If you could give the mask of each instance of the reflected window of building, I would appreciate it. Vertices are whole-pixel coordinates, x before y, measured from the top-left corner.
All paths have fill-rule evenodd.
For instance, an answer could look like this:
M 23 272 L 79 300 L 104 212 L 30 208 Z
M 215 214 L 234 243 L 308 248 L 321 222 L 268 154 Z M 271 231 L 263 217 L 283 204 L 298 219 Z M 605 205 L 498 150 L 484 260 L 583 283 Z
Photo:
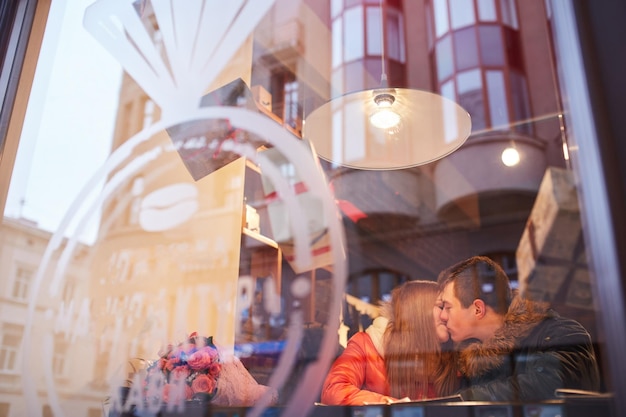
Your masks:
M 1 343 L 0 348 L 0 372 L 9 373 L 14 373 L 18 372 L 18 357 L 23 331 L 23 327 L 15 324 L 5 323 L 2 327 L 0 338 Z
M 143 127 L 144 129 L 148 127 L 154 123 L 155 119 L 155 113 L 156 107 L 155 102 L 149 99 L 147 99 L 144 104 L 144 110 Z
M 68 376 L 68 374 L 66 358 L 68 354 L 68 348 L 69 342 L 62 336 L 58 336 L 60 337 L 55 337 L 54 346 L 53 356 L 52 361 L 52 370 L 55 377 L 59 378 L 63 378 Z
M 12 292 L 12 298 L 24 301 L 28 299 L 29 291 L 30 286 L 34 275 L 33 269 L 19 264 L 16 268 L 14 278 Z
M 65 281 L 62 293 L 62 298 L 63 302 L 67 304 L 68 303 L 74 298 L 76 289 L 75 279 L 71 277 L 68 277 Z
M 430 14 L 429 31 L 431 59 L 437 75 L 435 90 L 457 102 L 469 112 L 472 118 L 472 128 L 475 133 L 487 129 L 506 129 L 532 135 L 531 126 L 527 123 L 514 123 L 527 120 L 530 116 L 530 106 L 524 70 L 524 63 L 517 16 L 515 0 L 433 0 L 426 6 Z
M 288 126 L 300 132 L 302 125 L 302 110 L 300 104 L 300 87 L 298 82 L 294 73 L 285 67 L 281 66 L 273 70 L 271 78 L 272 108 L 272 112 L 282 120 L 284 125 Z
M 95 408 L 89 408 L 88 411 L 87 417 L 101 417 L 102 415 L 102 410 Z
M 514 252 L 498 252 L 494 253 L 487 253 L 482 255 L 490 258 L 500 265 L 509 278 L 511 285 L 512 289 L 518 289 L 518 272 L 516 260 L 516 256 Z
M 99 353 L 95 356 L 94 371 L 94 376 L 93 381 L 96 386 L 100 384 L 105 384 L 107 380 L 107 373 L 110 361 L 110 355 L 111 343 L 104 342 L 100 348 L 98 349 Z
M 394 271 L 384 270 L 371 270 L 350 278 L 347 290 L 348 294 L 374 305 L 378 305 L 380 301 L 388 300 L 391 296 L 391 292 L 394 288 L 408 280 L 406 275 Z
M 331 5 L 332 33 L 332 46 L 333 88 L 339 92 L 346 92 L 372 87 L 371 83 L 379 84 L 382 72 L 381 55 L 385 57 L 385 64 L 389 67 L 386 72 L 389 78 L 389 84 L 395 86 L 404 86 L 404 65 L 406 61 L 406 52 L 404 18 L 401 2 L 397 1 L 385 1 L 382 8 L 380 1 L 365 0 L 351 1 L 345 1 L 333 1 Z M 364 67 L 367 73 L 362 73 Z
M 403 15 L 397 8 L 387 8 L 386 25 L 386 39 L 385 43 L 386 53 L 386 58 L 388 59 L 397 61 L 401 63 L 405 63 L 405 47 L 404 38 Z M 368 37 L 368 42 L 375 42 L 372 35 L 372 37 Z

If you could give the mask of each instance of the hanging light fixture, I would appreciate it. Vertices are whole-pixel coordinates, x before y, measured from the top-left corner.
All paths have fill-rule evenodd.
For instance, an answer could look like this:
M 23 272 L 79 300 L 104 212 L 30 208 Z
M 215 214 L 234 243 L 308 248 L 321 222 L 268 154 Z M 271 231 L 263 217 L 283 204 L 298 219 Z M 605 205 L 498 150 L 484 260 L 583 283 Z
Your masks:
M 320 157 L 335 164 L 353 168 L 379 170 L 404 168 L 426 164 L 437 160 L 453 152 L 463 144 L 471 133 L 471 120 L 469 114 L 455 102 L 437 94 L 415 89 L 389 87 L 385 67 L 385 48 L 383 0 L 380 2 L 381 20 L 381 84 L 379 88 L 350 93 L 333 99 L 311 112 L 304 120 L 303 137 L 310 141 Z

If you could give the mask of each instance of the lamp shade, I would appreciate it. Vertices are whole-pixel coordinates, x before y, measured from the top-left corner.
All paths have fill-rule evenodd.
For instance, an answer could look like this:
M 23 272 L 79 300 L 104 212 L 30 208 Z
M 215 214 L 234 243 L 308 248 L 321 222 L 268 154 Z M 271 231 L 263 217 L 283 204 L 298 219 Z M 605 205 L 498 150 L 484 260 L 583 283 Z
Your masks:
M 318 156 L 332 163 L 352 168 L 376 170 L 399 169 L 426 164 L 446 156 L 461 146 L 471 134 L 471 118 L 465 110 L 453 101 L 436 94 L 422 90 L 398 88 L 386 88 L 350 93 L 331 100 L 309 114 L 305 119 L 303 136 L 314 144 Z

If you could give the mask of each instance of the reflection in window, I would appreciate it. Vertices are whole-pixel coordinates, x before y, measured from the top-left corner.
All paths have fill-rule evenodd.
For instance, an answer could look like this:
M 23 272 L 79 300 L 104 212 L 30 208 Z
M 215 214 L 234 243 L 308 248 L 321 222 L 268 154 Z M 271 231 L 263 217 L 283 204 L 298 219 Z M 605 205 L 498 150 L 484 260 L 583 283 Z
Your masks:
M 456 101 L 455 87 L 454 79 L 452 79 L 442 85 L 441 90 L 441 95 L 444 97 L 449 99 L 453 101 Z
M 436 88 L 441 94 L 456 101 L 469 112 L 472 117 L 473 132 L 491 127 L 509 125 L 513 122 L 528 119 L 530 112 L 523 68 L 522 55 L 514 0 L 431 0 L 432 9 L 431 22 L 434 26 L 436 38 L 431 53 L 438 80 Z M 515 129 L 526 134 L 530 126 Z M 456 92 L 450 81 L 456 78 Z
M 406 51 L 404 21 L 404 16 L 398 4 L 381 6 L 380 1 L 376 0 L 351 0 L 343 2 L 344 9 L 332 16 L 332 89 L 339 94 L 361 90 L 379 85 L 382 71 L 381 58 L 384 54 L 385 64 L 390 66 L 388 72 L 390 85 L 400 86 L 405 83 L 404 66 L 406 59 Z
M 486 71 L 487 90 L 489 102 L 490 119 L 492 127 L 506 127 L 509 123 L 509 119 L 506 96 L 506 90 L 503 73 L 502 71 Z
M 57 377 L 64 377 L 68 375 L 66 359 L 68 352 L 68 342 L 62 337 L 56 337 L 54 344 L 54 350 L 52 360 L 52 368 L 53 374 Z
M 382 28 L 381 9 L 378 7 L 369 7 L 366 12 L 367 16 L 367 55 L 382 55 L 382 45 L 381 40 Z
M 74 298 L 75 290 L 75 280 L 71 278 L 68 278 L 65 282 L 62 293 L 62 298 L 63 302 L 67 304 Z
M 481 255 L 483 256 L 487 256 L 500 265 L 509 278 L 511 286 L 514 290 L 518 288 L 518 272 L 516 260 L 516 256 L 514 252 L 499 252 L 495 253 L 489 253 Z
M 434 0 L 433 4 L 434 10 L 435 29 L 437 38 L 448 32 L 449 29 L 448 16 L 447 0 Z
M 475 69 L 458 74 L 457 78 L 458 96 L 458 102 L 471 116 L 473 130 L 480 130 L 486 128 L 484 102 L 481 75 L 480 70 Z
M 285 83 L 284 88 L 284 115 L 283 119 L 285 124 L 295 129 L 300 129 L 300 116 L 298 100 L 298 92 L 299 86 L 298 81 L 294 79 Z
M 409 279 L 404 275 L 394 271 L 384 270 L 374 270 L 365 272 L 360 275 L 351 277 L 347 292 L 351 295 L 363 301 L 374 305 L 378 305 L 380 301 L 389 298 L 393 289 Z
M 0 340 L 0 372 L 6 372 L 13 373 L 18 371 L 18 352 L 21 342 L 24 327 L 17 325 L 5 323 L 2 328 L 2 332 Z
M 457 29 L 466 26 L 475 24 L 476 20 L 474 12 L 473 0 L 450 0 L 450 16 L 452 27 L 452 29 Z
M 345 11 L 344 16 L 344 23 L 343 56 L 344 62 L 362 58 L 363 56 L 364 45 L 363 34 L 363 11 L 362 7 L 355 7 Z
M 102 384 L 106 382 L 108 378 L 107 374 L 110 362 L 111 342 L 104 342 L 99 345 L 98 353 L 95 357 L 94 370 L 94 382 L 97 385 Z
M 343 28 L 342 19 L 335 19 L 332 24 L 332 67 L 335 68 L 342 64 L 342 55 L 343 51 L 342 42 L 343 37 L 342 32 Z
M 27 300 L 29 292 L 29 288 L 34 274 L 32 269 L 22 266 L 18 266 L 16 270 L 13 285 L 12 293 L 12 297 L 19 300 Z
M 519 29 L 518 24 L 516 11 L 515 6 L 515 0 L 500 0 L 501 6 L 502 22 L 507 25 L 515 29 Z
M 386 30 L 387 36 L 386 45 L 388 58 L 400 62 L 405 63 L 405 57 L 404 32 L 401 13 L 393 9 L 388 9 L 387 22 L 387 26 Z M 368 37 L 368 42 L 371 40 Z
M 504 55 L 504 48 L 502 36 L 502 32 L 498 26 L 482 26 L 478 28 L 479 32 L 479 40 L 481 47 L 481 53 L 480 55 L 483 65 L 488 66 L 502 66 L 505 64 Z
M 478 46 L 476 42 L 475 30 L 474 26 L 454 32 L 454 47 L 457 70 L 463 70 L 472 68 L 478 66 L 479 62 L 478 61 L 479 54 L 478 53 Z
M 343 6 L 343 0 L 331 0 L 331 17 L 333 18 L 337 16 L 341 11 Z
M 450 76 L 453 72 L 452 49 L 452 45 L 451 36 L 447 36 L 437 43 L 436 48 L 437 70 L 438 79 L 442 80 Z
M 512 93 L 514 118 L 517 120 L 527 120 L 530 116 L 530 106 L 528 94 L 528 89 L 525 77 L 521 74 L 511 70 L 510 75 L 510 81 Z M 532 123 L 526 123 L 519 126 L 517 130 L 523 133 L 532 134 Z
M 480 21 L 497 21 L 497 16 L 495 4 L 495 0 L 477 0 L 478 8 L 478 13 Z
M 155 110 L 156 106 L 154 101 L 147 99 L 144 104 L 144 110 L 143 127 L 144 129 L 148 127 L 154 123 L 155 117 Z

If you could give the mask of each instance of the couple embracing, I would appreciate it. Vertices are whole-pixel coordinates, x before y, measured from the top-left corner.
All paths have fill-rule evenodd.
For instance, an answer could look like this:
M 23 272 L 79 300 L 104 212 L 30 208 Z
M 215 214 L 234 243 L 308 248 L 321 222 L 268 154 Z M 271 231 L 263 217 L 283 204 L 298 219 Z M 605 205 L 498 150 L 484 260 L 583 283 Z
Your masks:
M 525 299 L 511 290 L 508 276 L 497 263 L 487 257 L 476 256 L 460 262 L 441 272 L 437 281 L 409 281 L 393 290 L 391 300 L 382 304 L 381 314 L 366 331 L 357 333 L 349 340 L 346 348 L 333 364 L 322 387 L 321 402 L 330 405 L 357 405 L 425 399 L 459 394 L 464 401 L 537 401 L 554 398 L 556 389 L 577 389 L 596 392 L 600 386 L 599 370 L 589 333 L 576 321 L 560 316 L 546 304 Z

